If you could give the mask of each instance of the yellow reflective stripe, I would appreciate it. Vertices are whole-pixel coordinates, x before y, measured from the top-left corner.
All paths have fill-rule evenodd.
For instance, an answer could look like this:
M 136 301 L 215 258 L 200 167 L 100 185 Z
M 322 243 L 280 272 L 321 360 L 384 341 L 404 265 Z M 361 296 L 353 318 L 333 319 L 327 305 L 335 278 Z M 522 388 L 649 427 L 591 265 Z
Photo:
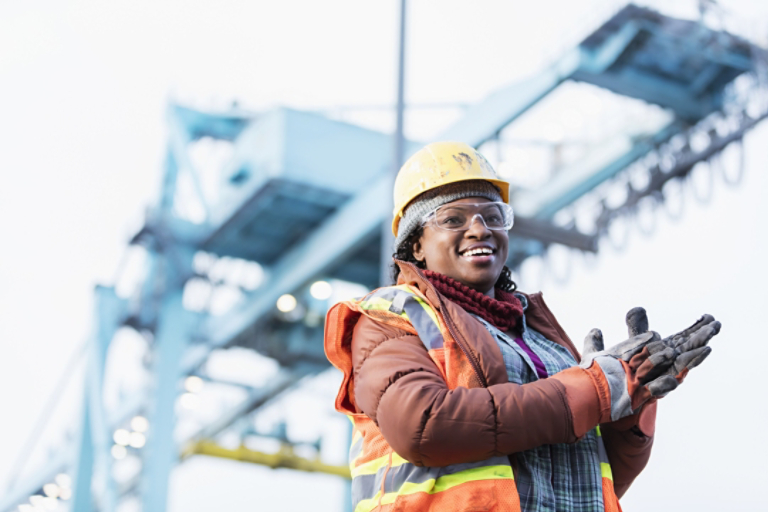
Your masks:
M 381 496 L 381 491 L 380 489 L 373 498 L 362 500 L 355 506 L 354 512 L 369 512 L 378 506 L 379 499 Z
M 468 482 L 482 480 L 513 479 L 512 468 L 506 465 L 472 468 L 467 470 L 418 483 L 405 482 L 398 491 L 385 494 L 381 497 L 381 490 L 372 498 L 360 501 L 355 508 L 354 512 L 369 512 L 378 506 L 394 503 L 398 496 L 414 494 L 420 492 L 434 494 L 448 490 L 454 487 Z
M 386 455 L 362 464 L 352 469 L 351 474 L 352 478 L 359 476 L 373 474 L 377 473 L 379 469 L 385 467 L 389 462 L 389 455 Z M 392 454 L 392 467 L 396 467 L 409 462 L 394 452 Z
M 384 456 L 372 460 L 362 464 L 352 469 L 351 474 L 352 478 L 363 475 L 373 474 L 377 473 L 378 470 L 387 465 L 389 458 L 388 456 Z
M 400 456 L 395 452 L 393 452 L 392 455 L 392 467 L 396 467 L 409 462 L 409 461 Z
M 488 466 L 470 469 L 456 473 L 429 480 L 419 483 L 405 482 L 398 491 L 385 494 L 382 498 L 381 504 L 389 504 L 394 502 L 398 496 L 414 494 L 420 492 L 424 492 L 430 494 L 434 494 L 448 490 L 454 487 L 468 482 L 482 480 L 513 479 L 512 468 L 507 465 L 499 466 Z
M 596 426 L 598 450 L 598 457 L 600 461 L 601 472 L 602 478 L 607 478 L 613 481 L 612 472 L 605 448 L 602 438 L 600 426 Z
M 362 309 L 369 310 L 382 310 L 389 311 L 390 306 L 392 305 L 392 301 L 380 298 L 374 297 L 360 302 L 360 306 Z M 403 317 L 408 320 L 407 314 L 403 311 L 399 316 Z

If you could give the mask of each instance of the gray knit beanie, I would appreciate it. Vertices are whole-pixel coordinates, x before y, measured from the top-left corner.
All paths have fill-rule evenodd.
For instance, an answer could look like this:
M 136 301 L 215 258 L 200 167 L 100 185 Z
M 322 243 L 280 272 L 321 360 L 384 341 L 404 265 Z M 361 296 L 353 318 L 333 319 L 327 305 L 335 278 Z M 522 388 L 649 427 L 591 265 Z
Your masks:
M 498 188 L 488 181 L 480 180 L 467 180 L 447 184 L 425 192 L 416 197 L 406 208 L 400 221 L 394 247 L 396 252 L 404 241 L 420 226 L 424 216 L 439 206 L 461 199 L 469 197 L 481 197 L 493 201 L 502 201 L 501 193 Z

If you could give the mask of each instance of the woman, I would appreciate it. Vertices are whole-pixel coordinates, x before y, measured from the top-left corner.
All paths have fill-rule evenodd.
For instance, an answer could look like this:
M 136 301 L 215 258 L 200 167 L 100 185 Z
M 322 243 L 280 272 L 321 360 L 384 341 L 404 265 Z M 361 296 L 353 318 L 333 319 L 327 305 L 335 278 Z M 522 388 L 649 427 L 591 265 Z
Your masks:
M 648 330 L 644 310 L 636 308 L 627 317 L 631 338 L 609 350 L 603 350 L 600 331 L 592 330 L 585 341 L 590 353 L 581 361 L 577 350 L 538 294 L 519 294 L 505 265 L 513 213 L 508 204 L 509 183 L 500 180 L 484 157 L 465 143 L 432 143 L 411 157 L 399 172 L 395 185 L 395 286 L 380 288 L 360 300 L 339 303 L 328 312 L 325 346 L 329 360 L 345 374 L 335 407 L 352 418 L 354 429 L 350 457 L 354 511 L 374 510 L 507 511 L 620 511 L 618 500 L 647 462 L 653 440 L 656 400 L 676 387 L 688 371 L 709 355 L 708 340 L 719 331 L 719 324 L 708 314 L 688 329 L 663 340 Z

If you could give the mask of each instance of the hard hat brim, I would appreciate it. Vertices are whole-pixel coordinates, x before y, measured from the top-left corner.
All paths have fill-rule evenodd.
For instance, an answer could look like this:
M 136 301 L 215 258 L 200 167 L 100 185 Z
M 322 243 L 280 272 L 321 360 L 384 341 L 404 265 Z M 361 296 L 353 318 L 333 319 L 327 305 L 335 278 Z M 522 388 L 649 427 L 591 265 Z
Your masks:
M 503 202 L 509 203 L 509 193 L 510 185 L 507 181 L 499 179 L 479 178 L 475 176 L 469 176 L 447 181 L 442 185 L 446 185 L 450 183 L 457 183 L 465 181 L 486 181 L 498 188 Z M 420 196 L 416 196 L 394 213 L 392 225 L 392 233 L 396 238 L 398 234 L 398 228 L 405 211 L 411 203 Z

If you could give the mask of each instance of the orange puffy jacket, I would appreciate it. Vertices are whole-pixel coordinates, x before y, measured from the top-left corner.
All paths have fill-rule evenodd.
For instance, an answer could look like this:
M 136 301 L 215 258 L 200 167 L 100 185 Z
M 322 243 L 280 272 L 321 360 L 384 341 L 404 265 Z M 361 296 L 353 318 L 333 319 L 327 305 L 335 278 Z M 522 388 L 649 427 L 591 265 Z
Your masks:
M 545 444 L 574 442 L 597 424 L 605 404 L 605 393 L 583 369 L 573 368 L 525 386 L 509 383 L 499 348 L 485 328 L 463 309 L 441 296 L 414 266 L 402 262 L 399 286 L 378 289 L 360 300 L 338 303 L 328 312 L 324 347 L 329 360 L 345 374 L 335 408 L 351 417 L 354 427 L 350 457 L 354 511 L 385 510 L 520 510 L 509 454 Z M 645 465 L 650 454 L 656 406 L 652 403 L 637 415 L 599 427 L 605 510 L 620 510 L 618 500 Z M 530 295 L 526 319 L 529 325 L 550 339 L 568 348 L 579 359 L 577 351 L 538 294 Z M 628 432 L 637 426 L 646 436 Z

